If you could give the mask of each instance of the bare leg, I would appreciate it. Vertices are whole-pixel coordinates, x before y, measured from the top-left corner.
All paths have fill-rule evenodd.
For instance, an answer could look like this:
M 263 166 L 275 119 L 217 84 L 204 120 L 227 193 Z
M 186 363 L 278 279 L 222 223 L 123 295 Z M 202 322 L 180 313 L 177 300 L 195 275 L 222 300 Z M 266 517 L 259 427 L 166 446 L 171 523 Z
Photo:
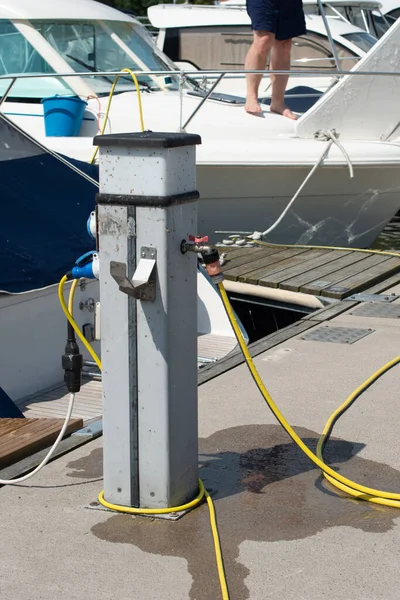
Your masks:
M 253 31 L 253 42 L 247 54 L 245 62 L 245 69 L 252 70 L 264 70 L 266 67 L 268 56 L 274 42 L 275 37 L 272 33 L 265 31 Z M 245 110 L 250 113 L 261 113 L 261 108 L 258 102 L 258 90 L 262 75 L 254 74 L 246 74 L 247 86 L 247 93 Z
M 284 100 L 284 96 L 289 76 L 287 75 L 275 75 L 271 74 L 272 86 L 272 98 L 270 108 L 271 112 L 275 112 L 294 120 L 298 117 L 294 114 L 290 109 L 286 107 Z M 292 40 L 287 40 L 281 41 L 275 40 L 273 46 L 271 61 L 271 69 L 276 70 L 290 70 L 290 59 Z

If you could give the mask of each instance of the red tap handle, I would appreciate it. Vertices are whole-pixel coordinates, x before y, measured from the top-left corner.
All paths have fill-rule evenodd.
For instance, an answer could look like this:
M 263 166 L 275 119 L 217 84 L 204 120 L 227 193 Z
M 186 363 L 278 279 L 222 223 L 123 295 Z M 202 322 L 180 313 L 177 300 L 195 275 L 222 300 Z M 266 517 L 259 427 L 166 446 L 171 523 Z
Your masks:
M 189 241 L 193 242 L 197 244 L 202 243 L 207 243 L 209 240 L 208 236 L 200 237 L 192 236 L 194 235 L 189 235 Z

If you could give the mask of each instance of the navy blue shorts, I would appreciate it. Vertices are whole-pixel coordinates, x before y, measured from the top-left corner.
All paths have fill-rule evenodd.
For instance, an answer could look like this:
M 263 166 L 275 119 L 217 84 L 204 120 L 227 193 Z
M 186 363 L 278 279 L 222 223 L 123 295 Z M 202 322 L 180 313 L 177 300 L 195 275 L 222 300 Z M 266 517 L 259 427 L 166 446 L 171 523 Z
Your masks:
M 304 14 L 302 0 L 246 0 L 247 12 L 251 20 L 252 29 L 258 31 L 262 30 L 273 33 L 277 40 L 287 40 L 302 35 L 306 34 L 306 27 Z

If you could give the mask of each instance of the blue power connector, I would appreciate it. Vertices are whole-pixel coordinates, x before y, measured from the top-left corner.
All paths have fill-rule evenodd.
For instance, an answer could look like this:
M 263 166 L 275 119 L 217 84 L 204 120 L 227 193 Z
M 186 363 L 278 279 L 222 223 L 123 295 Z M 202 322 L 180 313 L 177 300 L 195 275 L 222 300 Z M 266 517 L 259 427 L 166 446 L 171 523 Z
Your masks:
M 83 278 L 94 279 L 95 275 L 93 269 L 93 258 L 96 253 L 95 251 L 89 251 L 77 259 L 75 265 L 71 270 L 72 276 L 75 279 Z
M 87 230 L 88 234 L 91 239 L 96 239 L 96 215 L 94 210 L 89 216 L 87 222 Z

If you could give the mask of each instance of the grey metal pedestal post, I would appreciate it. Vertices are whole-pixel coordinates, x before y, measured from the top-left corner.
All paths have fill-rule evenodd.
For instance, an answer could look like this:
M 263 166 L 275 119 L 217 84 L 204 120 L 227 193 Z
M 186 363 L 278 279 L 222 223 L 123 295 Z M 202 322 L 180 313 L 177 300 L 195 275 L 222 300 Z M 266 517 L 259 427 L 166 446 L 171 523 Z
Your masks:
M 196 212 L 195 145 L 201 143 L 199 135 L 144 132 L 140 133 L 98 136 L 94 141 L 100 148 L 100 192 L 97 197 L 97 224 L 100 266 L 101 336 L 103 372 L 104 494 L 106 501 L 126 506 L 154 508 L 177 506 L 194 498 L 198 488 L 197 363 L 197 317 L 196 256 L 192 251 L 182 255 L 180 248 L 181 242 L 196 233 Z

